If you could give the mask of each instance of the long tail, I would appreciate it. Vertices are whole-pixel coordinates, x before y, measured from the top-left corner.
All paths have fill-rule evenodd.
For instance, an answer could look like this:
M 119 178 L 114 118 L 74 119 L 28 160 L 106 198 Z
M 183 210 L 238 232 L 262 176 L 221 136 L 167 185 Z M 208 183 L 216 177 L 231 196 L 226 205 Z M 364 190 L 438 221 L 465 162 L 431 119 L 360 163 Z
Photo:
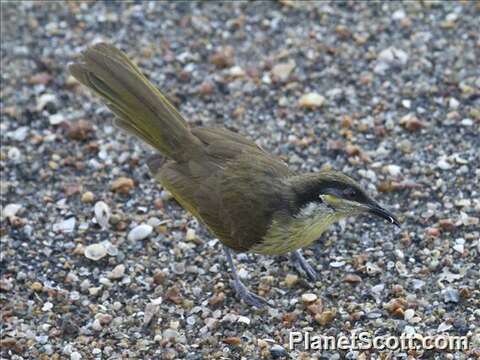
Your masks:
M 154 87 L 124 53 L 109 44 L 99 43 L 87 49 L 82 55 L 81 61 L 69 65 L 70 72 L 78 81 L 100 96 L 106 104 L 118 117 L 115 121 L 115 125 L 135 135 L 155 148 L 165 155 L 179 162 L 184 161 L 187 154 L 186 150 L 196 143 L 198 143 L 198 139 L 191 134 L 186 121 L 175 108 L 158 89 Z

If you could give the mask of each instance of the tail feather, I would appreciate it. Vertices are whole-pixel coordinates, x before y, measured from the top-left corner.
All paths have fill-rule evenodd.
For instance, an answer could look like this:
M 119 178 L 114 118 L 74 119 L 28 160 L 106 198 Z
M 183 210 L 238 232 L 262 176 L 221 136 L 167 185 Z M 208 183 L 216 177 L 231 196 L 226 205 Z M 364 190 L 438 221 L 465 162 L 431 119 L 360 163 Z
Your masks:
M 123 52 L 110 45 L 101 43 L 86 50 L 83 54 L 80 62 L 69 65 L 69 69 L 72 75 L 81 83 L 103 98 L 106 104 L 119 118 L 114 123 L 120 127 L 145 141 L 165 155 L 177 161 L 183 161 L 186 154 L 185 149 L 187 144 L 199 142 L 191 133 L 185 120 L 181 115 L 159 90 L 152 85 L 148 80 Z

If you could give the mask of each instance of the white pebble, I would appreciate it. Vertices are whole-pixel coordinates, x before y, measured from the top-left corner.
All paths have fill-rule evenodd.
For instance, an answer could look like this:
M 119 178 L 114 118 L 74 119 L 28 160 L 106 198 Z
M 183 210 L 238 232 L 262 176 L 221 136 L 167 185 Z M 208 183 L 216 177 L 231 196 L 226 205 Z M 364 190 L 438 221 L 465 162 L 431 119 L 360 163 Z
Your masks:
M 152 233 L 153 229 L 153 227 L 149 225 L 145 224 L 142 224 L 137 226 L 130 231 L 128 235 L 128 240 L 133 242 L 136 241 L 142 240 L 146 238 Z
M 241 67 L 237 66 L 234 66 L 229 69 L 230 75 L 230 76 L 235 77 L 241 77 L 245 76 L 245 72 Z
M 196 236 L 196 233 L 194 229 L 189 228 L 186 233 L 186 239 L 187 241 L 191 241 L 195 240 Z
M 393 177 L 398 177 L 401 173 L 402 169 L 400 166 L 391 164 L 393 165 L 387 165 L 386 168 L 387 172 Z
M 84 251 L 84 255 L 89 259 L 96 261 L 97 261 L 106 256 L 107 252 L 105 246 L 101 243 L 95 243 L 97 244 L 92 244 L 86 247 Z
M 119 264 L 108 274 L 108 278 L 111 279 L 120 279 L 124 276 L 125 272 L 125 265 L 121 264 Z
M 274 78 L 279 79 L 277 80 L 283 81 L 287 80 L 295 66 L 295 61 L 291 60 L 289 62 L 285 63 L 281 63 L 277 64 L 272 68 L 271 72 Z
M 451 169 L 452 166 L 448 163 L 445 157 L 443 157 L 439 159 L 437 163 L 437 167 L 443 170 L 446 170 Z
M 147 224 L 153 227 L 154 228 L 160 225 L 162 222 L 159 218 L 155 217 L 152 217 L 148 219 Z
M 36 110 L 39 111 L 43 110 L 48 103 L 55 103 L 56 101 L 56 96 L 52 94 L 44 94 L 39 97 L 38 96 Z
M 406 108 L 406 109 L 410 109 L 411 107 L 411 101 L 407 99 L 403 99 L 405 100 L 402 100 L 402 106 Z
M 404 315 L 404 319 L 407 321 L 409 321 L 414 317 L 415 313 L 413 309 L 407 309 L 406 311 L 405 309 Z
M 95 218 L 98 224 L 103 228 L 108 228 L 109 226 L 109 220 L 111 216 L 111 214 L 110 210 L 108 206 L 105 202 L 101 201 L 99 201 L 94 205 L 94 210 Z
M 28 135 L 29 129 L 29 127 L 25 126 L 21 126 L 15 130 L 7 133 L 7 136 L 12 139 L 15 140 L 20 141 L 20 142 L 25 140 Z
M 70 359 L 73 360 L 80 360 L 82 359 L 82 355 L 79 352 L 75 351 L 70 354 Z
M 238 275 L 240 279 L 244 280 L 249 278 L 249 274 L 248 271 L 243 268 L 242 268 L 238 270 Z
M 102 326 L 99 319 L 95 319 L 93 323 L 92 324 L 92 329 L 96 331 L 100 331 L 102 330 Z
M 398 21 L 405 19 L 406 15 L 405 11 L 402 9 L 398 9 L 400 10 L 396 10 L 392 15 L 392 19 Z
M 451 99 L 450 97 L 449 103 L 449 107 L 452 109 L 457 109 L 459 107 L 460 103 L 458 100 L 452 97 Z
M 251 321 L 248 317 L 243 316 L 239 316 L 237 320 L 237 322 L 243 323 L 249 325 Z
M 300 107 L 307 108 L 313 108 L 320 107 L 324 104 L 325 100 L 325 98 L 321 95 L 317 93 L 312 92 L 310 93 L 305 94 L 299 98 L 298 104 Z
M 22 205 L 13 203 L 6 205 L 3 209 L 2 213 L 3 217 L 8 218 L 14 217 L 22 207 Z
M 49 118 L 49 123 L 52 125 L 58 125 L 64 121 L 65 119 L 63 115 L 59 113 L 48 116 L 50 117 Z
M 53 304 L 51 302 L 47 302 L 43 305 L 42 310 L 42 311 L 46 312 L 52 309 L 53 308 Z
M 74 217 L 71 217 L 58 223 L 54 224 L 52 228 L 54 232 L 65 233 L 69 233 L 74 231 L 76 220 Z
M 301 298 L 303 303 L 311 303 L 317 300 L 317 295 L 312 293 L 304 293 Z
M 385 49 L 380 52 L 378 56 L 378 60 L 384 62 L 388 64 L 393 64 L 398 63 L 396 64 L 404 65 L 407 63 L 408 59 L 408 54 L 404 51 L 402 49 L 398 49 L 393 47 L 388 47 L 390 48 Z
M 11 147 L 8 151 L 7 155 L 10 160 L 14 162 L 19 162 L 22 156 L 22 155 L 20 151 L 17 147 Z

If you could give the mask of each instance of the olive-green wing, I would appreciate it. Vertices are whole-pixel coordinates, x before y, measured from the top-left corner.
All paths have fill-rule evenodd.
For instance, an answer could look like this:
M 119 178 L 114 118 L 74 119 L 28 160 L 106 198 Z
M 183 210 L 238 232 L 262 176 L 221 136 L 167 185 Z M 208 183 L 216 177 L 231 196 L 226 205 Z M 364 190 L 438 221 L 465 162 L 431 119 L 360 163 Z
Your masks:
M 274 217 L 282 213 L 287 214 L 292 201 L 290 190 L 283 180 L 291 174 L 286 164 L 265 153 L 260 154 L 247 152 L 242 154 L 223 171 L 218 194 L 221 198 L 221 211 L 224 227 L 228 229 L 238 248 L 245 252 L 253 246 L 260 243 L 267 232 Z
M 169 190 L 181 205 L 200 220 L 227 246 L 237 251 L 246 251 L 261 240 L 266 233 L 276 211 L 288 208 L 288 194 L 283 179 L 291 174 L 286 164 L 265 152 L 253 142 L 239 135 L 224 129 L 197 129 L 191 130 L 205 145 L 205 152 L 185 163 L 170 162 L 160 169 L 152 169 L 160 183 Z

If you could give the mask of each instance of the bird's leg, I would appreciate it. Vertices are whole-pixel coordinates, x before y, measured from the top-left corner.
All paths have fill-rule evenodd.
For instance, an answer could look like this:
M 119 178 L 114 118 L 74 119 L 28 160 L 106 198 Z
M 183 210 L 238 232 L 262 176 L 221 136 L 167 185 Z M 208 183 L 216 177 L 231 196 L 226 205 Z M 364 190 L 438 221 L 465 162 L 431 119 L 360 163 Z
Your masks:
M 296 250 L 291 253 L 291 260 L 296 270 L 301 274 L 306 274 L 308 278 L 312 281 L 316 281 L 317 279 L 317 275 L 316 271 L 306 260 L 303 256 L 300 250 Z
M 235 266 L 233 260 L 230 249 L 224 246 L 224 249 L 226 257 L 232 272 L 233 281 L 231 283 L 235 290 L 237 296 L 247 304 L 259 308 L 263 307 L 267 303 L 265 299 L 255 294 L 248 290 L 246 286 L 240 280 Z

